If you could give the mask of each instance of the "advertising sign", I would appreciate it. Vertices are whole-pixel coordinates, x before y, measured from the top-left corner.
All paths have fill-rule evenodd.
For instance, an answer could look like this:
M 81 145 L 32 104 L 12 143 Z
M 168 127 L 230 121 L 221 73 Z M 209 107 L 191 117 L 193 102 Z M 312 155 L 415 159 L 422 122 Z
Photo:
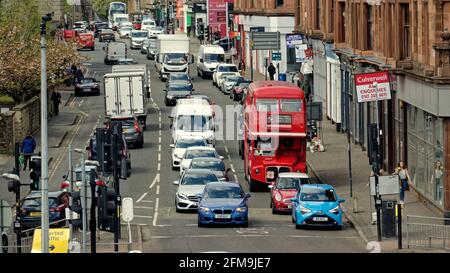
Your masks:
M 296 62 L 298 63 L 303 62 L 307 60 L 307 57 L 305 52 L 308 48 L 307 44 L 297 44 L 296 46 L 295 44 L 295 48 Z
M 355 80 L 356 90 L 358 98 L 358 102 L 369 102 L 379 100 L 387 100 L 391 99 L 390 83 L 389 78 L 389 73 L 381 71 L 381 72 L 368 73 L 360 74 L 355 75 Z M 375 87 L 374 83 L 378 83 Z
M 286 34 L 286 44 L 287 48 L 295 48 L 295 45 L 299 45 L 304 43 L 303 42 L 304 36 L 300 34 Z
M 227 33 L 227 7 L 228 3 L 233 3 L 235 0 L 207 0 L 208 12 L 208 24 L 211 29 L 211 34 L 220 30 L 221 38 L 225 37 Z
M 68 253 L 69 246 L 70 230 L 69 228 L 50 228 L 49 231 L 49 253 Z M 41 253 L 41 229 L 36 229 L 34 232 L 32 247 L 31 253 Z

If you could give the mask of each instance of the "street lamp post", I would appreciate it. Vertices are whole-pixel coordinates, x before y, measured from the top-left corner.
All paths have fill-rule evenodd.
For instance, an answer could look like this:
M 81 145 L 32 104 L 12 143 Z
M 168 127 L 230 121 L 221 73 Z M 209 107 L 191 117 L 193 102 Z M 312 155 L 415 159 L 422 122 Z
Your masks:
M 48 115 L 47 102 L 47 86 L 46 63 L 46 23 L 52 20 L 52 14 L 48 13 L 42 17 L 41 28 L 41 39 L 40 43 L 41 49 L 41 121 L 41 177 L 41 196 L 42 194 L 41 209 L 42 213 L 41 220 L 42 231 L 41 248 L 42 253 L 49 253 L 49 219 L 48 196 L 48 126 L 47 121 Z
M 373 166 L 374 170 L 375 186 L 375 202 L 377 222 L 377 237 L 378 241 L 381 241 L 381 209 L 380 211 L 381 203 L 381 197 L 379 193 L 379 178 L 380 166 L 379 159 L 381 150 L 380 139 L 379 116 L 379 111 L 378 88 L 378 83 L 374 81 L 373 85 L 376 95 L 376 124 L 377 140 L 376 155 L 376 159 Z
M 16 184 L 14 188 L 14 189 L 16 196 L 16 219 L 14 223 L 14 229 L 16 233 L 16 235 L 17 253 L 21 254 L 21 234 L 22 230 L 20 218 L 20 209 L 21 211 L 20 202 L 20 187 L 21 185 L 19 176 L 16 174 L 5 173 L 1 175 L 3 178 L 11 180 L 17 183 Z
M 83 228 L 82 237 L 82 253 L 86 253 L 87 249 L 87 196 L 86 180 L 85 173 L 85 164 L 86 162 L 84 150 L 80 149 L 74 149 L 74 151 L 81 154 L 82 165 L 81 186 L 81 190 L 80 194 L 82 209 L 82 230 Z

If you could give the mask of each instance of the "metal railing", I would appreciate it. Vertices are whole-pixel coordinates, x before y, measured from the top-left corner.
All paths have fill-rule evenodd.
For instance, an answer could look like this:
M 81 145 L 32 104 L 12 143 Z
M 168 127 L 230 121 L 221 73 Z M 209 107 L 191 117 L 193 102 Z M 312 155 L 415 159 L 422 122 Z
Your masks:
M 450 223 L 450 218 L 428 217 L 423 216 L 407 215 L 406 218 L 406 226 L 407 248 L 445 249 L 446 250 L 450 250 L 450 225 L 445 225 L 446 222 Z

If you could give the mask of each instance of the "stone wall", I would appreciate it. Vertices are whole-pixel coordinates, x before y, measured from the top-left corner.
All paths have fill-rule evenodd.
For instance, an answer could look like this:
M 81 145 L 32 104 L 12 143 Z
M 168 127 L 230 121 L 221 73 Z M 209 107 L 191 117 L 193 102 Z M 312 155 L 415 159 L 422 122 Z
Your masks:
M 15 125 L 14 132 L 14 136 L 17 140 L 21 140 L 25 137 L 27 132 L 30 131 L 32 134 L 37 131 L 40 127 L 40 101 L 38 97 L 35 97 L 25 103 L 20 104 L 16 106 L 11 110 L 15 112 L 14 121 Z
M 0 115 L 0 153 L 3 154 L 13 154 L 13 152 L 15 140 L 13 132 L 15 131 L 15 124 L 14 120 L 15 112 L 13 111 L 8 111 Z

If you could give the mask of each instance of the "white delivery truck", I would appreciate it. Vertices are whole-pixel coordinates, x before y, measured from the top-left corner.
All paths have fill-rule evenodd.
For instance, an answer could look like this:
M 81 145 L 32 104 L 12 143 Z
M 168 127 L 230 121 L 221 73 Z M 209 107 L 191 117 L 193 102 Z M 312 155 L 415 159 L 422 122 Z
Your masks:
M 142 71 L 140 72 L 123 72 L 104 74 L 105 113 L 105 117 L 108 118 L 115 116 L 134 115 L 136 116 L 139 122 L 145 130 L 146 126 L 147 110 L 147 102 L 150 97 L 150 92 L 146 92 L 145 83 L 146 74 Z
M 155 65 L 158 73 L 161 80 L 165 80 L 171 72 L 185 73 L 189 73 L 189 65 L 193 63 L 193 55 L 190 54 L 189 39 L 186 35 L 181 34 L 177 35 L 163 34 L 159 34 L 156 39 L 157 49 L 156 63 Z
M 212 75 L 219 64 L 225 63 L 225 54 L 224 50 L 221 46 L 215 45 L 201 45 L 199 49 L 197 60 L 197 74 L 203 78 L 207 76 L 212 76 Z
M 144 87 L 146 92 L 151 92 L 151 84 L 150 69 L 144 64 L 137 64 L 135 65 L 113 65 L 112 68 L 112 73 L 122 73 L 137 72 L 141 72 L 145 73 L 144 83 Z
M 104 58 L 104 63 L 108 65 L 115 64 L 121 59 L 126 59 L 127 57 L 127 46 L 125 42 L 110 42 L 103 48 L 106 53 L 105 60 Z

